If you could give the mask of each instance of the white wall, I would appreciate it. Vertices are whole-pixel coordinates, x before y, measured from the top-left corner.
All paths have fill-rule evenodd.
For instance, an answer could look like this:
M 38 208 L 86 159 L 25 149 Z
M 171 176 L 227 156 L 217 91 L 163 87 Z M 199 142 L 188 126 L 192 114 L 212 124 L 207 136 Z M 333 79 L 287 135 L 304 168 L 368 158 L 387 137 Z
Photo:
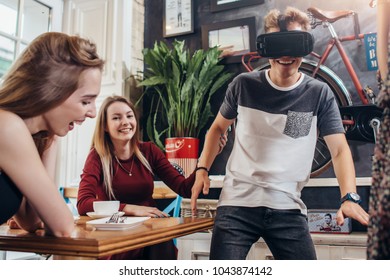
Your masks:
M 143 26 L 137 26 L 136 38 L 133 37 L 133 19 L 134 10 L 138 13 L 143 11 L 143 0 L 64 0 L 63 32 L 70 34 L 76 34 L 90 39 L 96 43 L 99 54 L 105 61 L 101 91 L 96 104 L 98 110 L 105 97 L 112 95 L 124 95 L 128 96 L 131 94 L 125 91 L 125 82 L 127 77 L 137 69 L 132 69 L 134 57 L 139 57 L 141 54 L 133 54 L 137 49 L 141 50 L 143 45 Z M 62 186 L 77 185 L 86 158 L 89 151 L 93 132 L 95 124 L 95 119 L 88 119 L 82 126 L 78 126 L 67 136 L 61 140 L 57 168 L 57 185 Z M 134 45 L 141 45 L 141 48 L 135 48 Z

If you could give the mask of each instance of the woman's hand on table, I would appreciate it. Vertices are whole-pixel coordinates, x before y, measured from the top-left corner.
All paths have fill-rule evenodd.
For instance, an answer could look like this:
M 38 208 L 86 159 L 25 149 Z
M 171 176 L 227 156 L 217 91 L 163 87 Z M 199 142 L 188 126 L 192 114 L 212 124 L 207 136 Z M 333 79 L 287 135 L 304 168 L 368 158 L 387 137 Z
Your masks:
M 12 218 L 11 218 L 7 221 L 7 225 L 8 225 L 10 229 L 21 229 L 21 228 L 16 221 Z M 42 221 L 39 226 L 40 229 L 43 229 L 44 228 L 44 224 Z
M 158 208 L 154 207 L 142 206 L 127 204 L 123 209 L 122 211 L 124 211 L 125 215 L 134 216 L 151 217 L 158 218 L 162 218 L 169 217 L 169 215 L 168 214 L 161 211 Z
M 7 222 L 7 226 L 8 225 L 10 229 L 20 229 L 20 227 L 17 223 L 12 217 L 11 220 L 10 218 Z

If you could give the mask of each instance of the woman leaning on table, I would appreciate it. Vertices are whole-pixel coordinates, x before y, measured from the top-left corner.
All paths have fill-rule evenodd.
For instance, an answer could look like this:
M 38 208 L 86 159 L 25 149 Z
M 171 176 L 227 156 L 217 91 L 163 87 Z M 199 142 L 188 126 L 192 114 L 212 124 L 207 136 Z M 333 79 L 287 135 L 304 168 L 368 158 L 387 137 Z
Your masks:
M 79 187 L 77 206 L 80 216 L 93 211 L 93 202 L 99 200 L 120 200 L 120 210 L 129 216 L 167 217 L 168 215 L 157 208 L 156 203 L 152 196 L 154 188 L 154 179 L 155 175 L 174 191 L 184 197 L 190 197 L 195 177 L 195 171 L 187 178 L 181 175 L 171 164 L 160 149 L 151 142 L 140 142 L 139 137 L 138 121 L 135 108 L 125 97 L 113 96 L 105 99 L 98 114 L 91 150 L 86 160 Z M 176 253 L 172 240 L 164 243 L 111 256 L 110 259 L 176 259 Z M 226 137 L 220 139 L 220 145 L 224 146 L 226 142 Z
M 47 32 L 36 38 L 24 51 L 4 77 L 0 90 L 0 225 L 12 217 L 20 227 L 28 231 L 35 231 L 44 223 L 49 232 L 57 236 L 69 236 L 74 226 L 73 217 L 60 194 L 53 180 L 56 150 L 55 146 L 56 136 L 65 136 L 76 124 L 80 124 L 87 118 L 92 118 L 96 116 L 95 100 L 100 91 L 101 73 L 104 63 L 97 55 L 95 45 L 89 41 L 76 36 L 69 36 L 63 33 Z

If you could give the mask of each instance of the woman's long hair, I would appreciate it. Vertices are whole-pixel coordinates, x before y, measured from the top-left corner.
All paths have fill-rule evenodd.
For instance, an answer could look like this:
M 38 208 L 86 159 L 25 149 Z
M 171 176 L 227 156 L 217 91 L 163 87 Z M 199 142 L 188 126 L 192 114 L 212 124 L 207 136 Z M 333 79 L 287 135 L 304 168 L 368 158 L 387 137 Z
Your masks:
M 38 116 L 58 106 L 66 100 L 78 87 L 79 78 L 82 71 L 91 68 L 103 69 L 104 61 L 100 59 L 96 51 L 96 45 L 88 40 L 75 36 L 70 36 L 63 33 L 55 32 L 47 32 L 34 39 L 15 62 L 4 77 L 4 81 L 0 88 L 0 109 L 12 112 L 25 119 Z M 33 135 L 34 140 L 40 155 L 48 148 L 53 136 L 49 131 L 42 131 Z
M 129 106 L 133 112 L 138 125 L 138 117 L 134 105 L 124 97 L 120 96 L 112 96 L 106 98 L 103 102 L 97 115 L 96 124 L 93 136 L 92 144 L 99 156 L 102 164 L 103 174 L 103 179 L 106 192 L 110 199 L 116 199 L 112 188 L 113 174 L 113 164 L 112 162 L 115 155 L 114 147 L 109 133 L 105 130 L 107 126 L 107 111 L 110 105 L 116 102 L 122 102 Z M 140 133 L 139 133 L 138 126 L 129 144 L 130 148 L 134 153 L 134 154 L 147 169 L 153 174 L 151 166 L 140 150 L 139 145 L 140 142 L 139 137 Z

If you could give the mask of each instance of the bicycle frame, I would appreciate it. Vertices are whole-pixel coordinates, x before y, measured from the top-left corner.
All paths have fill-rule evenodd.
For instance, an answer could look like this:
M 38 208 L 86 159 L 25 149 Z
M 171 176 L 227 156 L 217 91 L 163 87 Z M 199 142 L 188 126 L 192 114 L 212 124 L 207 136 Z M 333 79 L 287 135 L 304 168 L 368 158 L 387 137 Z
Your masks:
M 325 50 L 321 55 L 313 51 L 310 55 L 311 55 L 319 59 L 318 64 L 315 71 L 314 70 L 313 76 L 316 74 L 320 66 L 324 64 L 333 48 L 336 47 L 347 70 L 355 87 L 359 97 L 362 103 L 366 105 L 370 103 L 365 94 L 362 86 L 356 73 L 342 44 L 342 42 L 348 41 L 352 41 L 358 39 L 363 39 L 365 34 L 358 34 L 358 36 L 353 35 L 338 37 L 338 36 L 333 26 L 328 22 L 323 22 L 323 26 L 329 29 L 332 36 L 333 37 L 329 40 Z
M 342 42 L 364 39 L 364 34 L 360 34 L 358 22 L 356 13 L 352 11 L 322 11 L 316 8 L 309 8 L 315 13 L 312 17 L 312 23 L 313 29 L 320 25 L 329 30 L 331 37 L 325 45 L 324 51 L 320 54 L 313 51 L 308 55 L 310 59 L 303 59 L 300 70 L 304 73 L 322 81 L 328 84 L 336 97 L 345 128 L 347 139 L 368 142 L 375 142 L 377 132 L 382 114 L 382 110 L 373 104 L 375 97 L 371 89 L 363 88 L 361 83 L 343 46 Z M 338 75 L 329 68 L 325 64 L 331 52 L 335 46 L 352 81 L 358 97 L 362 104 L 354 105 L 352 101 L 351 95 Z M 326 146 L 322 139 L 318 139 L 312 169 L 312 176 L 317 176 L 330 165 L 331 159 L 330 152 L 321 147 Z M 353 35 L 343 36 L 338 36 L 332 24 L 339 19 L 348 17 L 354 15 L 355 31 Z M 257 52 L 250 52 L 241 57 L 242 64 L 248 72 L 253 71 L 252 62 L 262 58 Z M 269 63 L 260 63 L 256 70 L 266 69 L 270 67 Z
M 343 117 L 343 124 L 349 126 L 349 129 L 346 129 L 347 138 L 353 140 L 372 141 L 376 142 L 376 135 L 378 132 L 382 110 L 373 104 L 375 103 L 375 96 L 372 90 L 368 87 L 364 89 L 360 82 L 359 78 L 356 73 L 344 48 L 342 43 L 346 41 L 362 40 L 365 34 L 360 34 L 359 22 L 356 13 L 352 11 L 322 11 L 313 7 L 308 9 L 312 20 L 311 24 L 313 28 L 320 25 L 329 30 L 331 38 L 328 42 L 324 51 L 321 55 L 313 51 L 311 55 L 318 59 L 318 64 L 313 72 L 314 78 L 318 70 L 326 61 L 332 49 L 336 46 L 338 52 L 352 81 L 363 106 L 351 106 L 340 108 L 341 113 Z M 353 15 L 354 23 L 354 35 L 342 36 L 339 37 L 332 24 L 334 22 Z
M 314 69 L 310 76 L 314 77 L 322 70 L 328 69 L 325 64 L 331 52 L 335 46 L 339 54 L 352 81 L 359 98 L 363 105 L 368 105 L 374 103 L 374 96 L 371 89 L 368 89 L 372 92 L 365 91 L 356 73 L 342 43 L 348 41 L 360 40 L 364 39 L 364 34 L 360 34 L 358 25 L 357 14 L 351 11 L 336 11 L 336 17 L 329 20 L 323 20 L 323 14 L 317 15 L 317 17 L 312 14 L 312 25 L 313 29 L 320 25 L 329 30 L 331 37 L 327 43 L 324 51 L 320 54 L 314 51 L 308 55 L 316 59 L 314 60 L 308 60 L 304 59 L 305 62 L 313 65 Z M 354 16 L 355 30 L 355 34 L 353 35 L 341 36 L 339 37 L 331 22 L 334 22 L 340 19 L 352 16 Z M 253 60 L 261 58 L 256 52 L 251 52 L 242 56 L 242 60 L 241 61 L 248 72 L 253 71 L 251 64 Z M 352 119 L 344 118 L 342 124 L 352 127 L 356 124 L 356 118 L 350 118 Z M 342 109 L 352 116 L 359 114 L 354 107 L 347 110 Z M 331 70 L 329 75 L 331 75 L 333 80 L 341 80 Z M 339 85 L 344 92 L 346 89 L 342 81 Z M 351 102 L 348 106 L 352 106 Z M 369 96 L 371 100 L 366 97 Z M 372 110 L 376 110 L 373 107 Z
M 314 69 L 312 76 L 314 77 L 322 66 L 325 66 L 325 63 L 334 47 L 336 47 L 340 55 L 348 73 L 350 76 L 356 90 L 361 101 L 363 105 L 371 104 L 365 95 L 364 90 L 357 75 L 343 46 L 342 42 L 355 40 L 364 38 L 364 34 L 358 34 L 358 38 L 354 35 L 338 37 L 333 27 L 330 23 L 327 23 L 331 33 L 333 37 L 329 40 L 325 49 L 323 53 L 319 54 L 313 51 L 308 55 L 314 57 L 319 60 L 311 64 L 316 63 L 315 71 Z M 243 55 L 241 59 L 242 64 L 246 69 L 249 73 L 254 70 L 251 64 L 253 61 L 261 58 L 257 52 L 250 52 Z

